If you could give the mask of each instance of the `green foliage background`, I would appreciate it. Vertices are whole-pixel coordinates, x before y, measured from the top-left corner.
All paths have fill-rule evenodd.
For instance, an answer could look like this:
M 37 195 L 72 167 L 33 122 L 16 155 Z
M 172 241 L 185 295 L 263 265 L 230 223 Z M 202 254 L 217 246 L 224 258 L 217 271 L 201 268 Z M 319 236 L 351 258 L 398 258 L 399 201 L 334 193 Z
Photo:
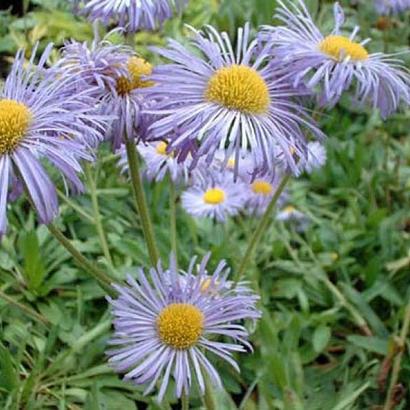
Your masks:
M 397 341 L 410 295 L 410 169 L 409 110 L 383 122 L 376 113 L 354 110 L 347 99 L 334 110 L 323 115 L 320 122 L 328 136 L 328 163 L 322 170 L 291 183 L 292 204 L 311 217 L 312 223 L 306 232 L 299 233 L 291 227 L 275 222 L 257 252 L 254 264 L 248 273 L 261 293 L 263 317 L 253 334 L 254 354 L 238 356 L 242 374 L 237 374 L 222 363 L 219 367 L 227 390 L 214 393 L 218 409 L 265 409 L 308 410 L 379 409 L 385 401 L 390 365 L 399 348 Z M 143 395 L 141 389 L 121 381 L 105 363 L 104 352 L 111 329 L 109 312 L 101 289 L 79 269 L 43 226 L 38 226 L 26 202 L 21 200 L 9 208 L 10 229 L 0 249 L 0 409 L 90 409 L 129 410 L 139 408 L 168 408 Z M 61 216 L 57 223 L 82 251 L 120 278 L 137 266 L 146 266 L 148 259 L 131 200 L 129 184 L 116 167 L 116 158 L 104 148 L 90 176 L 95 182 L 115 268 L 111 268 L 103 258 L 93 220 L 91 199 L 88 194 L 74 198 L 66 198 L 61 185 Z M 26 13 L 21 18 L 4 11 L 0 15 L 0 71 L 5 74 L 16 50 L 21 47 L 29 49 L 38 41 L 42 47 L 51 40 L 60 47 L 66 39 L 88 40 L 93 35 L 90 25 L 72 15 L 65 0 L 32 0 L 25 2 Z M 149 59 L 148 44 L 163 44 L 167 36 L 183 40 L 184 23 L 197 27 L 210 23 L 235 35 L 236 26 L 250 19 L 255 26 L 272 23 L 275 0 L 191 0 L 189 7 L 182 17 L 167 23 L 163 34 L 137 34 L 138 51 Z M 202 255 L 211 249 L 214 263 L 225 257 L 234 270 L 258 221 L 242 218 L 223 226 L 204 221 L 194 221 L 178 208 L 179 251 L 182 265 L 194 254 Z M 362 37 L 372 36 L 371 50 L 401 51 L 407 47 L 410 31 L 409 14 L 394 18 L 384 32 L 369 0 L 360 2 L 341 1 L 348 9 L 349 26 L 360 24 Z M 167 258 L 170 249 L 168 188 L 165 182 L 146 186 L 163 258 Z M 410 359 L 406 353 L 402 361 L 397 398 L 397 409 L 410 409 Z M 330 27 L 332 20 L 332 2 L 311 0 L 306 2 L 322 27 Z M 192 409 L 203 406 L 198 396 L 191 401 Z M 402 349 L 410 349 L 408 337 Z M 177 405 L 170 394 L 169 403 Z

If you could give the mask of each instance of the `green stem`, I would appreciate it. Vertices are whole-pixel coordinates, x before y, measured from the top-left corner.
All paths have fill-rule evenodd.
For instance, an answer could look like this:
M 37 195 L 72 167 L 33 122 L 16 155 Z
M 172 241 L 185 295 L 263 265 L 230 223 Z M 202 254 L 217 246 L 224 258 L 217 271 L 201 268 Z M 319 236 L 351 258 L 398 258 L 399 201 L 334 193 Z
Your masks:
M 285 175 L 279 185 L 257 227 L 254 233 L 249 242 L 244 256 L 239 267 L 238 274 L 238 280 L 242 279 L 249 264 L 251 260 L 253 253 L 255 249 L 259 243 L 262 237 L 268 228 L 272 218 L 273 211 L 276 205 L 278 200 L 290 178 L 290 175 Z
M 91 166 L 87 162 L 85 169 L 86 176 L 88 181 L 89 189 L 92 202 L 94 221 L 104 255 L 110 267 L 113 268 L 113 264 L 112 259 L 107 240 L 107 238 L 102 221 L 98 198 L 96 182 L 92 174 Z
M 405 314 L 401 331 L 399 339 L 398 338 L 397 343 L 399 350 L 396 357 L 394 361 L 391 379 L 389 387 L 386 398 L 385 404 L 382 410 L 390 410 L 394 409 L 395 405 L 393 398 L 395 389 L 398 383 L 401 366 L 402 359 L 406 348 L 406 340 L 409 333 L 410 327 L 410 304 L 408 304 L 406 308 Z
M 216 410 L 216 407 L 214 398 L 212 392 L 213 394 L 213 389 L 208 376 L 206 376 L 205 379 L 205 391 L 204 400 L 205 408 L 208 410 Z
M 15 306 L 23 312 L 28 316 L 37 321 L 45 325 L 49 325 L 49 321 L 44 317 L 29 307 L 17 301 L 11 297 L 0 290 L 0 298 L 2 299 L 11 305 Z
M 112 279 L 81 254 L 65 235 L 54 225 L 52 223 L 47 226 L 50 232 L 59 242 L 71 255 L 80 267 L 86 271 L 97 280 L 101 287 L 112 296 L 116 296 L 116 293 L 112 287 L 111 288 Z
M 72 200 L 59 190 L 57 190 L 58 197 L 70 207 L 84 218 L 90 222 L 90 223 L 94 223 L 94 218 L 80 206 L 78 205 Z
M 328 278 L 325 272 L 321 272 L 322 274 L 318 276 L 318 277 L 333 294 L 340 303 L 349 312 L 359 328 L 361 329 L 366 336 L 374 336 L 368 325 L 366 321 L 355 308 L 351 305 L 343 294 L 338 288 L 338 287 L 331 282 Z
M 158 263 L 159 257 L 159 253 L 156 245 L 153 227 L 148 209 L 147 203 L 140 173 L 139 161 L 135 143 L 133 140 L 126 138 L 126 148 L 129 167 L 129 171 L 131 179 L 135 203 L 141 221 L 143 232 L 152 264 L 154 267 Z
M 181 401 L 181 409 L 184 410 L 189 410 L 189 396 L 185 392 L 182 394 Z
M 176 205 L 177 197 L 175 184 L 170 177 L 170 182 L 169 186 L 170 192 L 169 198 L 170 216 L 170 229 L 171 245 L 171 249 L 174 255 L 176 260 L 178 260 L 177 237 L 177 228 Z
M 126 32 L 124 36 L 125 44 L 129 46 L 133 50 L 135 50 L 135 33 L 130 32 Z

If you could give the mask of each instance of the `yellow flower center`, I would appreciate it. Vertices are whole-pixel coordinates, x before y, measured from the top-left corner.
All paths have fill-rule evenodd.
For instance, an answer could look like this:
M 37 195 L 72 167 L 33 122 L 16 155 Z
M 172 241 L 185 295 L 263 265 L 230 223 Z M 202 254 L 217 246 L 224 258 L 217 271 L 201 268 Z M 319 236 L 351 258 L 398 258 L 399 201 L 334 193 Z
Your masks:
M 217 205 L 225 201 L 225 193 L 222 189 L 218 188 L 211 188 L 204 193 L 203 199 L 205 203 L 213 205 Z
M 152 65 L 141 58 L 131 57 L 128 61 L 127 67 L 129 75 L 127 76 L 122 76 L 117 79 L 117 86 L 116 86 L 118 94 L 123 96 L 127 94 L 133 90 L 138 88 L 142 88 L 151 87 L 154 83 L 151 81 L 142 79 L 143 76 L 148 76 L 152 74 Z
M 241 65 L 233 65 L 218 69 L 209 81 L 205 93 L 205 98 L 207 101 L 217 103 L 227 108 L 239 111 L 248 114 L 263 114 L 268 111 L 270 103 L 269 89 L 265 81 L 259 73 L 252 68 Z
M 294 206 L 290 205 L 289 205 L 285 207 L 284 210 L 287 213 L 291 213 L 297 210 L 296 209 Z
M 234 169 L 235 165 L 235 163 L 236 163 L 234 158 L 230 158 L 227 162 L 227 167 L 230 169 Z
M 321 51 L 325 53 L 339 61 L 340 61 L 349 56 L 351 60 L 358 61 L 366 60 L 369 55 L 366 49 L 360 44 L 352 41 L 348 38 L 343 36 L 335 35 L 329 35 L 320 43 L 319 47 Z
M 158 143 L 156 147 L 156 152 L 160 155 L 166 156 L 167 154 L 167 150 L 168 144 L 166 142 L 162 141 Z
M 193 305 L 184 303 L 175 303 L 169 305 L 162 310 L 159 315 L 156 322 L 159 336 L 162 342 L 176 349 L 183 350 L 188 349 L 197 343 L 203 331 L 204 323 L 204 316 L 200 309 Z
M 24 137 L 28 127 L 29 127 L 32 117 L 31 113 L 26 105 L 17 101 L 6 99 L 0 99 L 0 155 L 13 151 Z
M 273 189 L 273 188 L 272 184 L 262 180 L 257 180 L 253 182 L 251 186 L 254 193 L 266 196 L 268 196 L 272 193 Z

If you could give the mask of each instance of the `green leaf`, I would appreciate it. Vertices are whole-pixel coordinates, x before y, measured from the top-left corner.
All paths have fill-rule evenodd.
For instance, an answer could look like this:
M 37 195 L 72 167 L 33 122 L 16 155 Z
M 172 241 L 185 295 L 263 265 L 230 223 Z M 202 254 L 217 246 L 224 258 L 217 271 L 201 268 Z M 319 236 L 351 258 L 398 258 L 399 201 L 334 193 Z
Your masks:
M 20 248 L 24 263 L 23 264 L 25 277 L 27 281 L 28 288 L 33 291 L 38 291 L 42 284 L 45 276 L 45 271 L 38 238 L 36 232 L 32 230 L 33 231 L 23 232 L 20 237 Z
M 12 354 L 0 343 L 0 387 L 6 391 L 11 392 L 18 384 L 18 375 L 13 363 Z
M 322 352 L 325 349 L 329 342 L 331 337 L 331 330 L 328 326 L 322 325 L 315 329 L 312 340 L 314 350 L 318 353 Z
M 380 354 L 384 356 L 387 355 L 388 349 L 388 339 L 383 339 L 376 337 L 370 337 L 355 335 L 347 336 L 347 340 L 351 343 L 368 351 Z

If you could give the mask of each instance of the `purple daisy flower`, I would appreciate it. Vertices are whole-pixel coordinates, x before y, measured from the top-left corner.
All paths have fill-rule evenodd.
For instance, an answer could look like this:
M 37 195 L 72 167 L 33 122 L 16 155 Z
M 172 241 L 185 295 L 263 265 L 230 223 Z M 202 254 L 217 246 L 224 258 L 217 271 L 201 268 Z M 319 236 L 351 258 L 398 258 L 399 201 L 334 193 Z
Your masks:
M 134 55 L 131 48 L 123 45 L 113 45 L 105 38 L 102 40 L 94 39 L 90 45 L 86 42 L 81 43 L 73 40 L 65 44 L 62 50 L 62 59 L 58 62 L 63 68 L 67 67 L 79 71 L 78 75 L 79 79 L 78 84 L 78 88 L 91 87 L 96 91 L 96 98 L 102 98 L 109 92 L 115 94 L 117 91 L 117 79 L 128 75 L 126 64 L 129 59 Z
M 238 178 L 242 185 L 242 189 L 244 200 L 244 204 L 243 208 L 248 215 L 262 215 L 266 210 L 270 202 L 278 187 L 284 172 L 280 166 L 273 172 L 266 172 L 262 174 L 255 175 L 253 163 L 251 157 L 245 153 L 241 153 L 241 163 L 238 169 Z M 225 165 L 224 169 L 221 169 L 221 163 L 225 157 L 224 151 L 215 153 L 214 166 L 216 172 L 229 174 L 233 172 L 235 168 L 235 161 L 234 157 L 229 158 Z M 288 198 L 288 194 L 283 192 L 278 201 L 278 207 L 282 207 Z
M 245 207 L 246 212 L 251 215 L 257 215 L 259 216 L 264 214 L 274 195 L 280 183 L 282 175 L 278 173 L 270 173 L 258 177 L 253 180 L 248 179 L 246 182 L 247 196 Z M 288 194 L 284 191 L 279 198 L 277 204 L 278 207 L 282 207 L 284 203 L 288 200 Z
M 180 12 L 187 3 L 187 0 L 82 0 L 83 5 L 80 9 L 82 14 L 86 15 L 90 21 L 94 21 L 99 20 L 106 26 L 114 24 L 128 32 L 134 32 L 142 30 L 148 30 L 152 31 L 161 26 L 164 21 L 172 18 L 175 11 Z
M 141 58 L 136 57 L 132 50 L 128 47 L 111 45 L 107 40 L 93 42 L 90 47 L 85 43 L 72 42 L 66 45 L 63 50 L 63 57 L 60 63 L 61 67 L 68 67 L 79 71 L 79 84 L 82 88 L 89 87 L 93 88 L 99 101 L 98 105 L 101 113 L 107 115 L 111 115 L 116 118 L 106 133 L 106 138 L 112 142 L 114 150 L 119 149 L 125 138 L 134 138 L 138 136 L 145 136 L 149 120 L 147 115 L 142 115 L 142 110 L 148 106 L 146 97 L 140 93 L 143 88 L 149 87 L 154 83 L 144 78 L 152 72 L 152 66 Z
M 393 55 L 381 53 L 369 53 L 365 47 L 369 39 L 359 43 L 354 40 L 360 28 L 355 28 L 349 37 L 342 35 L 340 30 L 345 20 L 344 12 L 337 2 L 334 7 L 335 26 L 333 31 L 327 36 L 323 35 L 317 27 L 302 0 L 297 0 L 295 4 L 287 0 L 277 0 L 281 6 L 277 12 L 276 17 L 283 22 L 286 26 L 276 27 L 266 26 L 262 39 L 268 39 L 272 46 L 272 54 L 275 60 L 282 65 L 286 64 L 288 72 L 292 75 L 295 87 L 303 84 L 312 89 L 318 89 L 319 105 L 332 107 L 337 103 L 344 91 L 355 88 L 355 98 L 359 104 L 370 102 L 374 108 L 378 108 L 384 118 L 396 111 L 401 103 L 410 104 L 410 77 L 402 62 Z
M 144 174 L 149 181 L 162 181 L 168 174 L 174 183 L 183 182 L 187 182 L 189 175 L 189 161 L 180 162 L 177 160 L 172 152 L 168 152 L 168 143 L 164 141 L 159 141 L 147 143 L 141 142 L 137 144 L 137 148 L 141 156 L 144 160 L 145 165 Z M 129 168 L 125 146 L 122 146 L 119 152 L 120 156 L 119 165 L 124 173 L 128 173 Z
M 70 90 L 76 86 L 74 72 L 66 72 L 63 76 L 59 70 L 47 69 L 45 65 L 52 49 L 51 43 L 40 57 L 38 65 L 33 64 L 37 48 L 33 50 L 31 59 L 27 66 L 24 56 L 24 49 L 18 52 L 10 72 L 0 93 L 0 235 L 6 231 L 7 223 L 6 210 L 7 202 L 22 193 L 21 185 L 25 185 L 42 223 L 50 223 L 58 213 L 58 204 L 56 190 L 45 169 L 42 164 L 43 159 L 55 167 L 75 192 L 84 189 L 78 176 L 82 171 L 80 160 L 92 160 L 89 150 L 90 141 L 101 140 L 107 124 L 106 118 L 93 114 L 92 109 L 95 105 L 91 90 L 84 90 L 74 95 Z
M 156 138 L 166 138 L 175 133 L 170 142 L 170 148 L 174 150 L 183 158 L 190 152 L 194 158 L 193 167 L 202 156 L 209 165 L 218 149 L 225 149 L 227 158 L 234 156 L 239 167 L 241 150 L 249 150 L 257 171 L 273 167 L 275 163 L 274 147 L 279 146 L 291 168 L 297 169 L 294 158 L 289 152 L 289 141 L 294 138 L 297 154 L 302 158 L 306 153 L 305 128 L 318 137 L 323 136 L 301 106 L 290 99 L 299 94 L 277 70 L 273 70 L 268 67 L 269 56 L 266 48 L 260 49 L 256 40 L 250 41 L 249 24 L 238 30 L 238 45 L 234 48 L 226 33 L 221 34 L 209 25 L 204 32 L 193 31 L 193 47 L 199 50 L 200 54 L 194 52 L 175 41 L 170 40 L 168 49 L 155 49 L 159 54 L 171 61 L 170 64 L 161 65 L 155 68 L 151 77 L 155 85 L 145 92 L 156 101 L 149 112 L 163 116 L 151 126 L 151 130 Z
M 228 216 L 233 216 L 238 214 L 243 207 L 245 199 L 245 192 L 246 188 L 241 181 L 234 181 L 233 175 L 228 172 L 218 172 L 212 169 L 197 169 L 192 175 L 192 186 L 182 193 L 181 199 L 182 205 L 186 212 L 195 217 L 212 218 L 219 222 L 225 222 Z
M 214 385 L 221 387 L 221 380 L 216 370 L 205 354 L 211 353 L 226 361 L 239 371 L 239 367 L 232 356 L 232 352 L 245 352 L 245 347 L 252 349 L 247 341 L 248 332 L 241 322 L 245 319 L 259 319 L 260 313 L 255 307 L 258 297 L 251 293 L 238 293 L 235 288 L 226 287 L 229 272 L 224 261 L 220 262 L 213 274 L 208 277 L 206 270 L 209 254 L 196 267 L 196 257 L 191 260 L 187 273 L 181 273 L 172 258 L 169 270 L 163 270 L 160 263 L 147 274 L 140 268 L 136 279 L 128 275 L 127 286 L 114 285 L 120 296 L 115 300 L 109 299 L 113 308 L 115 335 L 109 343 L 115 347 L 108 351 L 110 362 L 118 373 L 126 372 L 125 379 L 130 380 L 139 385 L 147 384 L 145 394 L 150 393 L 159 382 L 159 400 L 161 401 L 167 389 L 171 375 L 175 380 L 177 397 L 189 393 L 195 376 L 202 394 L 205 390 L 204 378 L 207 374 Z M 231 339 L 234 343 L 226 341 L 216 341 L 217 336 Z M 209 285 L 204 290 L 204 280 L 210 279 Z
M 410 0 L 375 0 L 374 2 L 376 11 L 380 14 L 383 15 L 398 14 L 410 9 Z

